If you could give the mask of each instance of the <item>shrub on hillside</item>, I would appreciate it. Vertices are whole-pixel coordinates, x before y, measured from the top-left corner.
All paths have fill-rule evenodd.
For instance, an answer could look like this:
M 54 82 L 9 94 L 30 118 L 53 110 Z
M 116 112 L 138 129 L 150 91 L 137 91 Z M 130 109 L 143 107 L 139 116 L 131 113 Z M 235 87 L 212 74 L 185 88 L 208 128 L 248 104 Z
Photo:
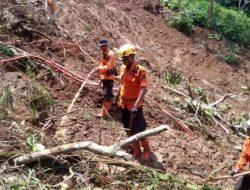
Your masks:
M 175 15 L 177 16 L 172 17 L 170 22 L 171 26 L 172 26 L 177 29 L 177 30 L 186 34 L 190 34 L 191 33 L 193 29 L 192 28 L 192 21 L 189 16 L 187 12 L 183 12 L 180 14 Z
M 230 54 L 223 54 L 219 55 L 219 59 L 220 58 L 227 63 L 233 65 L 235 65 L 239 63 L 238 60 L 237 55 L 232 53 L 228 53 Z
M 179 70 L 172 68 L 170 68 L 167 72 L 164 78 L 167 83 L 174 84 L 180 84 L 183 80 L 182 72 Z
M 194 24 L 199 26 L 203 27 L 208 25 L 208 8 L 207 3 L 201 2 L 202 3 L 197 3 L 192 6 L 188 8 L 190 13 L 190 16 L 193 21 Z
M 242 10 L 248 14 L 250 17 L 250 3 L 248 2 L 246 1 L 248 0 L 243 1 L 245 0 L 218 0 L 216 1 L 223 5 L 227 7 L 232 7 L 237 8 Z

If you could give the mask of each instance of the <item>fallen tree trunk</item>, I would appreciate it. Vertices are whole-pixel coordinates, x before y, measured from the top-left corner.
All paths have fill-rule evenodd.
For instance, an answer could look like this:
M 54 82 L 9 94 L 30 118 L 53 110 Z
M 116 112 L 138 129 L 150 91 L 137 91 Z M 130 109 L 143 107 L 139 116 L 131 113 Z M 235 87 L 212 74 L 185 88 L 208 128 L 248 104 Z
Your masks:
M 58 155 L 59 154 L 66 153 L 78 150 L 87 150 L 94 153 L 103 155 L 119 157 L 128 160 L 132 159 L 132 156 L 121 149 L 127 145 L 144 138 L 150 136 L 160 133 L 166 130 L 170 129 L 168 125 L 162 125 L 156 128 L 152 129 L 150 129 L 132 136 L 120 142 L 110 146 L 102 146 L 95 143 L 91 141 L 72 143 L 51 148 L 25 155 L 14 158 L 11 162 L 15 164 L 15 165 L 26 164 L 39 160 L 41 160 L 49 157 Z

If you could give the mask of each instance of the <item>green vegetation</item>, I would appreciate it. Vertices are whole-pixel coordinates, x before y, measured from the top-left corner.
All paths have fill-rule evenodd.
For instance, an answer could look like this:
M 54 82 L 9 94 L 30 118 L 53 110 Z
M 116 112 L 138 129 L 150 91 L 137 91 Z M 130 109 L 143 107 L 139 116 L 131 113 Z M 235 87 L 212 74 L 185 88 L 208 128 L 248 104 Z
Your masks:
M 245 1 L 243 0 L 218 0 L 216 1 L 223 5 L 227 7 L 233 7 L 235 9 L 243 10 L 245 12 L 250 16 L 250 2 L 246 0 Z
M 233 64 L 231 65 L 236 64 L 238 63 L 238 60 L 236 54 L 235 54 L 229 53 L 231 54 L 220 54 L 219 57 L 220 58 L 224 61 L 229 64 Z
M 37 177 L 34 169 L 29 169 L 27 173 L 23 172 L 23 173 L 17 176 L 11 178 L 10 183 L 5 185 L 7 186 L 6 188 L 11 190 L 15 190 L 32 189 L 43 190 L 50 189 L 48 185 L 46 185 L 42 184 L 38 177 Z
M 167 72 L 165 76 L 165 80 L 167 83 L 174 84 L 180 84 L 183 80 L 182 72 L 179 70 L 172 68 L 170 68 Z
M 96 168 L 95 165 L 91 164 L 93 168 L 72 167 L 75 171 L 79 172 L 75 175 L 88 171 L 88 175 L 85 174 L 84 180 L 88 182 L 90 181 L 95 183 L 99 187 L 93 188 L 92 184 L 88 184 L 91 189 L 114 189 L 112 186 L 116 187 L 115 189 L 128 189 L 134 190 L 138 189 L 151 190 L 163 189 L 190 190 L 222 190 L 224 189 L 206 185 L 199 185 L 182 180 L 177 177 L 158 171 L 151 170 L 146 167 L 126 166 L 125 177 L 123 173 L 116 173 L 107 175 L 107 173 L 101 171 Z M 54 185 L 50 185 L 45 182 L 41 175 L 41 173 L 46 176 L 50 174 L 48 169 L 42 170 L 41 168 L 33 167 L 22 172 L 14 177 L 9 178 L 4 185 L 4 189 L 17 190 L 29 189 L 44 190 L 56 189 L 65 190 L 69 189 L 67 182 L 61 182 Z M 77 168 L 83 169 L 81 171 Z M 88 188 L 81 188 L 84 189 L 90 189 Z
M 250 88 L 246 86 L 242 86 L 241 89 L 241 93 L 245 94 L 249 94 L 250 92 Z
M 250 114 L 243 114 L 241 115 L 233 115 L 230 120 L 230 123 L 233 125 L 241 125 L 239 124 L 250 119 Z
M 0 53 L 4 55 L 12 57 L 16 55 L 17 53 L 14 49 L 5 45 L 0 44 Z
M 239 53 L 239 46 L 237 44 L 233 43 L 227 43 L 222 46 L 222 51 L 219 55 L 219 59 L 220 58 L 224 61 L 229 64 L 234 65 L 238 64 L 239 62 L 237 54 Z
M 172 26 L 178 30 L 186 34 L 190 34 L 191 33 L 193 29 L 192 28 L 192 23 L 187 11 L 183 12 L 182 12 L 173 17 L 172 18 L 170 22 L 171 26 Z
M 0 117 L 1 121 L 3 118 L 4 120 L 9 118 L 10 117 L 9 110 L 12 109 L 13 109 L 13 92 L 12 88 L 8 86 L 9 87 L 6 87 L 3 91 L 1 96 L 0 94 Z
M 26 72 L 25 70 L 26 75 L 30 77 L 31 78 L 35 78 L 36 76 L 37 71 L 38 73 L 37 68 L 36 70 L 34 66 L 35 66 L 33 62 L 26 58 L 22 59 L 18 62 L 25 68 Z
M 190 32 L 190 25 L 194 24 L 203 27 L 208 27 L 213 30 L 220 35 L 222 35 L 226 39 L 248 47 L 250 47 L 250 18 L 246 14 L 241 11 L 226 8 L 221 5 L 217 3 L 214 4 L 214 14 L 212 19 L 210 21 L 209 16 L 210 1 L 206 0 L 163 0 L 166 6 L 173 10 L 178 11 L 177 15 L 172 18 L 170 22 L 174 27 L 181 31 L 186 33 Z M 177 23 L 176 18 L 179 18 Z
M 54 104 L 55 104 L 54 100 L 47 90 L 42 86 L 38 84 L 33 82 L 28 87 L 28 100 L 27 105 L 31 113 L 32 113 L 33 117 L 35 117 L 35 114 L 38 113 L 41 119 L 45 119 L 47 115 L 47 111 L 52 110 L 54 113 Z

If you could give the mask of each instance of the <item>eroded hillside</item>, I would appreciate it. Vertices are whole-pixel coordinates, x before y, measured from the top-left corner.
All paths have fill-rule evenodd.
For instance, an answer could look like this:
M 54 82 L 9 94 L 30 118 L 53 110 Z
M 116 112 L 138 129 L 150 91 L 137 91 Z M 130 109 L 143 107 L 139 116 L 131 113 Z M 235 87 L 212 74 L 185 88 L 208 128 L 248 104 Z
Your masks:
M 218 59 L 218 55 L 223 51 L 222 47 L 229 42 L 209 38 L 210 31 L 197 27 L 190 36 L 186 36 L 169 26 L 168 21 L 173 13 L 168 10 L 156 0 L 146 0 L 122 2 L 117 0 L 108 0 L 104 2 L 93 0 L 58 1 L 58 7 L 57 26 L 47 19 L 44 9 L 44 1 L 36 0 L 25 2 L 1 0 L 1 22 L 0 39 L 2 47 L 9 45 L 16 50 L 18 56 L 30 54 L 42 57 L 47 60 L 51 60 L 85 79 L 91 70 L 96 66 L 100 53 L 97 43 L 101 37 L 106 37 L 110 42 L 112 48 L 117 48 L 121 45 L 128 42 L 135 45 L 138 53 L 137 60 L 146 67 L 149 72 L 150 85 L 145 107 L 145 114 L 150 129 L 167 123 L 172 129 L 166 132 L 150 137 L 154 158 L 150 163 L 144 163 L 135 159 L 132 163 L 137 165 L 141 164 L 160 169 L 186 180 L 202 184 L 209 175 L 218 169 L 218 175 L 228 174 L 238 158 L 239 152 L 235 147 L 242 144 L 243 139 L 236 135 L 230 122 L 250 113 L 249 98 L 249 93 L 241 93 L 241 86 L 250 86 L 250 63 L 246 48 L 240 47 L 239 64 L 232 66 Z M 4 145 L 0 146 L 2 169 L 1 174 L 3 187 L 14 183 L 12 176 L 27 175 L 27 171 L 35 166 L 4 167 L 10 156 L 23 154 L 28 152 L 27 139 L 33 139 L 47 147 L 74 142 L 91 140 L 101 145 L 110 145 L 126 137 L 125 133 L 119 120 L 118 110 L 113 112 L 108 120 L 99 120 L 94 116 L 100 107 L 102 92 L 97 73 L 92 76 L 75 103 L 74 108 L 79 110 L 68 115 L 69 120 L 64 126 L 60 126 L 61 117 L 57 117 L 49 124 L 37 113 L 33 116 L 27 106 L 30 102 L 29 95 L 32 84 L 49 93 L 48 99 L 54 98 L 54 115 L 57 116 L 66 112 L 69 105 L 80 87 L 81 83 L 72 76 L 67 76 L 58 66 L 47 64 L 40 59 L 30 59 L 35 68 L 31 73 L 35 73 L 37 77 L 30 75 L 25 64 L 26 58 L 21 65 L 19 60 L 1 63 L 0 68 L 1 85 L 0 89 L 2 93 L 8 86 L 12 91 L 13 105 L 8 110 L 8 118 L 2 116 L 0 138 Z M 118 185 L 112 184 L 109 180 L 117 180 L 112 174 L 117 173 L 122 176 L 122 172 L 129 176 L 129 172 L 119 168 L 111 174 L 102 164 L 93 164 L 86 168 L 81 165 L 87 153 L 74 153 L 60 157 L 55 165 L 49 160 L 41 165 L 40 171 L 36 171 L 36 176 L 44 184 L 54 185 L 63 180 L 63 175 L 70 175 L 70 167 L 77 173 L 66 183 L 72 188 L 79 188 L 91 186 L 97 186 L 109 189 L 132 189 L 131 178 Z M 208 104 L 220 99 L 225 95 L 236 93 L 236 97 L 226 98 L 219 110 L 223 120 L 216 119 L 229 131 L 229 135 L 218 123 L 199 114 L 197 110 L 190 111 L 188 103 L 193 95 L 196 100 L 204 96 Z M 152 100 L 175 117 L 185 121 L 195 134 L 184 133 L 178 126 L 164 111 L 154 104 Z M 182 79 L 180 85 L 171 85 L 166 82 L 166 76 L 172 68 L 181 73 Z M 235 181 L 231 179 L 222 181 L 210 182 L 212 184 L 231 188 Z M 91 167 L 99 169 L 104 173 L 98 173 L 99 179 L 94 181 Z M 143 181 L 138 185 L 138 189 L 149 185 Z M 2 50 L 1 61 L 9 58 Z M 119 79 L 115 83 L 115 92 L 118 90 Z M 182 187 L 173 187 L 169 184 L 169 189 L 182 189 Z M 51 110 L 46 113 L 46 118 L 52 116 Z

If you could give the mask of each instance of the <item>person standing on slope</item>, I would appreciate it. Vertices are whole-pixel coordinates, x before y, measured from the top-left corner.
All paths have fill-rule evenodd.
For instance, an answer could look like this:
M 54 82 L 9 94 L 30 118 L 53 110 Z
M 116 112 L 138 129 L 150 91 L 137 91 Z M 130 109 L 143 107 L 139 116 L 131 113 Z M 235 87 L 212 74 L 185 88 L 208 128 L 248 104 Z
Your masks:
M 113 87 L 113 84 L 115 76 L 117 73 L 115 61 L 115 55 L 113 51 L 108 47 L 108 43 L 107 39 L 100 39 L 99 44 L 98 44 L 101 49 L 102 53 L 101 57 L 99 61 L 99 65 L 97 68 L 98 71 L 100 75 L 101 81 L 103 85 L 103 90 L 104 94 L 103 95 L 103 103 L 102 107 L 100 111 L 97 115 L 97 117 L 103 118 L 104 117 L 107 115 L 112 106 L 112 100 L 114 96 L 112 91 Z
M 130 44 L 126 44 L 121 46 L 117 52 L 119 57 L 122 59 L 123 64 L 120 70 L 121 83 L 120 88 L 118 93 L 119 99 L 119 105 L 122 111 L 122 122 L 127 132 L 128 136 L 130 136 L 140 132 L 145 131 L 146 127 L 147 127 L 145 119 L 143 113 L 143 108 L 144 98 L 147 91 L 147 73 L 144 67 L 137 64 L 135 60 L 136 51 L 134 46 Z M 144 150 L 141 156 L 142 160 L 148 160 L 151 154 L 148 138 L 145 138 L 132 144 L 133 150 L 133 157 L 139 157 L 141 153 L 140 150 L 140 142 Z

